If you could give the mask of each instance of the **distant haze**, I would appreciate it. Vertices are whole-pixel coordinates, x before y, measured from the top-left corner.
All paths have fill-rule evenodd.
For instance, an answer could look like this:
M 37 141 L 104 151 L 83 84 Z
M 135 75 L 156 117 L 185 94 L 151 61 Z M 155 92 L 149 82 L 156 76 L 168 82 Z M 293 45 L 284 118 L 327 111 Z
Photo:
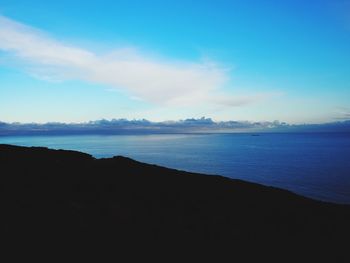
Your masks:
M 350 132 L 350 121 L 346 121 L 320 124 L 291 125 L 280 121 L 268 122 L 229 121 L 215 122 L 212 119 L 203 117 L 199 119 L 188 119 L 176 121 L 152 122 L 144 119 L 140 120 L 132 120 L 120 119 L 92 121 L 84 123 L 48 123 L 44 124 L 30 123 L 25 124 L 19 123 L 8 123 L 0 122 L 0 136 L 23 135 L 47 135 L 92 134 L 155 134 L 178 133 L 224 133 L 247 132 Z

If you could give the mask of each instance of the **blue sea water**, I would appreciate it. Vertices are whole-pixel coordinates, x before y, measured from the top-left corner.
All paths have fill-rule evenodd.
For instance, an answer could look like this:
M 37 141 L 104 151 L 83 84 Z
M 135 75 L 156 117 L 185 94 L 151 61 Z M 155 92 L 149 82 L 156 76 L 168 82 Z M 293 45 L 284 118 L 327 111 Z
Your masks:
M 161 135 L 118 135 L 108 136 L 104 135 L 46 136 L 28 136 L 0 137 L 0 143 L 28 146 L 43 146 L 56 149 L 63 149 L 76 150 L 89 153 L 98 158 L 119 155 L 127 156 L 139 161 L 156 164 L 172 168 L 209 174 L 217 174 L 225 176 L 282 188 L 316 199 L 340 203 L 350 203 L 350 133 L 290 133 L 268 134 L 264 133 L 257 136 L 250 134 L 183 134 Z

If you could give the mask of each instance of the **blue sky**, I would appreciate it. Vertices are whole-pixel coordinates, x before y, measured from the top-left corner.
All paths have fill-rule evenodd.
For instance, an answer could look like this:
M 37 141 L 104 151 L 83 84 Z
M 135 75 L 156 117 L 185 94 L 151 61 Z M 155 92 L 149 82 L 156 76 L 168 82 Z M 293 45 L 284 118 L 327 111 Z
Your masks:
M 0 121 L 43 122 L 52 121 L 79 122 L 104 118 L 145 118 L 156 121 L 206 116 L 215 120 L 284 121 L 291 123 L 318 123 L 346 119 L 350 113 L 350 1 L 339 0 L 319 1 L 159 1 L 37 1 L 0 0 Z

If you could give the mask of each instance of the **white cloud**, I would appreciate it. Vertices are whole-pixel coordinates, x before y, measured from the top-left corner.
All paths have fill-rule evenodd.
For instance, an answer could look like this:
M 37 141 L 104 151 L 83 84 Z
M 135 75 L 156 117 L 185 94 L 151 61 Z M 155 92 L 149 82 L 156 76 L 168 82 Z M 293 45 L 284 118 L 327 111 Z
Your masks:
M 201 63 L 170 61 L 159 60 L 140 54 L 137 50 L 128 48 L 120 49 L 108 54 L 102 55 L 58 41 L 40 31 L 14 21 L 0 15 L 0 50 L 8 54 L 30 73 L 42 79 L 78 79 L 90 82 L 101 83 L 120 90 L 129 94 L 130 98 L 135 98 L 159 105 L 168 106 L 211 105 L 218 105 L 226 107 L 239 106 L 254 102 L 264 97 L 260 95 L 233 96 L 222 89 L 228 80 L 228 70 L 218 66 L 214 63 L 205 62 Z
M 350 108 L 346 107 L 337 107 L 334 111 L 334 115 L 335 115 L 334 119 L 343 120 L 350 120 Z

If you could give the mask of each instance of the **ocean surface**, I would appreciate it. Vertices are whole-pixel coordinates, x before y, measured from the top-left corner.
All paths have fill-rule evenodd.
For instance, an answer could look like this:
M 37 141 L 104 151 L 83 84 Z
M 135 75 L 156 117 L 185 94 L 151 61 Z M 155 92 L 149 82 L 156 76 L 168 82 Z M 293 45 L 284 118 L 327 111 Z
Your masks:
M 89 153 L 98 158 L 120 155 L 129 157 L 139 161 L 188 171 L 220 175 L 287 189 L 311 198 L 333 202 L 350 204 L 350 133 L 298 133 L 264 134 L 184 134 L 162 135 L 118 135 L 108 136 L 104 135 L 47 136 L 26 136 L 0 137 L 0 143 L 27 146 L 42 146 L 57 149 L 63 149 L 76 150 Z

